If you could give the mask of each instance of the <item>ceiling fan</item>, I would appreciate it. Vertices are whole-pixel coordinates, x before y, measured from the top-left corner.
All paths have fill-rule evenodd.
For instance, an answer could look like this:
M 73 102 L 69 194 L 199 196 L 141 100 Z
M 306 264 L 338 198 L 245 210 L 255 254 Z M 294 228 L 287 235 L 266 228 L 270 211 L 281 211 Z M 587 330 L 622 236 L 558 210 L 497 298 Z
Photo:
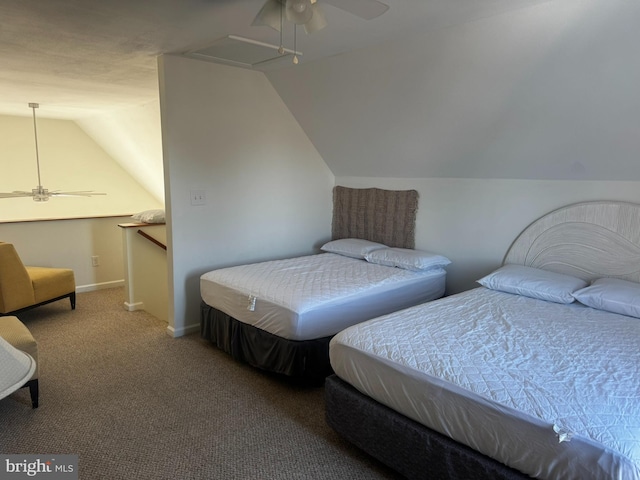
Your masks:
M 265 25 L 281 31 L 283 18 L 297 25 L 303 25 L 307 34 L 319 31 L 328 25 L 324 14 L 318 4 L 318 0 L 267 0 L 253 21 L 252 26 Z M 378 17 L 387 11 L 389 6 L 377 0 L 321 0 L 320 4 L 325 3 L 341 9 L 364 19 L 368 20 Z
M 35 142 L 36 159 L 38 180 L 38 186 L 30 191 L 15 191 L 7 193 L 0 192 L 0 198 L 32 197 L 34 201 L 39 202 L 47 201 L 54 196 L 75 196 L 90 197 L 94 195 L 106 195 L 106 193 L 98 193 L 91 191 L 85 191 L 63 192 L 57 190 L 51 191 L 45 188 L 41 184 L 40 167 L 38 145 L 36 118 L 35 109 L 39 107 L 39 104 L 35 103 L 29 103 L 28 105 L 33 111 L 33 118 Z

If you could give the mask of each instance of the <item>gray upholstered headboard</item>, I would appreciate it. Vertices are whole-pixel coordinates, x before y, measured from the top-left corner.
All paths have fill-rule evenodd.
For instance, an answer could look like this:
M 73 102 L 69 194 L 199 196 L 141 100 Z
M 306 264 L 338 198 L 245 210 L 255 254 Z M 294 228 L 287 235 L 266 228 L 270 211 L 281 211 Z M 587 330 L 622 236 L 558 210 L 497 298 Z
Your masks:
M 373 188 L 359 189 L 335 186 L 333 196 L 333 206 L 332 239 L 349 238 L 359 238 L 382 243 L 390 247 L 415 248 L 415 226 L 418 203 L 418 192 L 414 190 L 405 190 L 401 191 Z
M 519 264 L 563 273 L 588 280 L 592 280 L 602 277 L 615 277 L 640 282 L 640 205 L 624 202 L 601 201 L 580 203 L 558 209 L 538 219 L 525 229 L 516 239 L 505 256 L 504 263 Z

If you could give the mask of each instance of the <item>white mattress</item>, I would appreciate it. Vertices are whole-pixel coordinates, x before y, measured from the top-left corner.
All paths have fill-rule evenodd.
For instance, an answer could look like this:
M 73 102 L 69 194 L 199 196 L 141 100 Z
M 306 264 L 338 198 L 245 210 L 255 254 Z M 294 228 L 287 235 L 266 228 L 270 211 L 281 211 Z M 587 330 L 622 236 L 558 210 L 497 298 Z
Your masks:
M 279 260 L 219 269 L 203 274 L 200 281 L 201 296 L 204 302 L 238 320 L 287 339 L 296 340 L 308 340 L 333 335 L 347 326 L 381 315 L 441 297 L 445 288 L 446 270 L 437 269 L 426 272 L 416 272 L 369 263 L 365 261 L 330 253 L 323 253 L 289 259 Z
M 640 319 L 595 310 L 578 304 L 564 305 L 479 288 L 353 326 L 335 336 L 330 343 L 331 365 L 338 376 L 372 398 L 421 423 L 531 476 L 547 479 L 640 479 Z

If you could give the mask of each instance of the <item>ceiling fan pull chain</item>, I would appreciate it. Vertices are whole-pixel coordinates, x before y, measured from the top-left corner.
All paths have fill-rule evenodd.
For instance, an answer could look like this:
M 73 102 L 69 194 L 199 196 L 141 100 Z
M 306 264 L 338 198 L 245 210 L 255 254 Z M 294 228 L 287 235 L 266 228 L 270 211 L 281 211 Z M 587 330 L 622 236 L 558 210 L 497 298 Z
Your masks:
M 280 4 L 280 44 L 278 49 L 278 53 L 281 55 L 285 54 L 284 53 L 283 40 L 283 18 L 284 4 L 282 1 Z
M 298 59 L 297 52 L 297 26 L 298 25 L 294 24 L 294 49 L 293 64 L 297 65 L 299 61 Z

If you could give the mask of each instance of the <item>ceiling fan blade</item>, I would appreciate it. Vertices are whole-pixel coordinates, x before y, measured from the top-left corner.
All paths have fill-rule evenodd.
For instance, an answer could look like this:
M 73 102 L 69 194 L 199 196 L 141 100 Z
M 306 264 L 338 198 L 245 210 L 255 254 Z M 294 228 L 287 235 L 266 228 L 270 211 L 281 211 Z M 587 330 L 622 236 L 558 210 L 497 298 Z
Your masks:
M 281 10 L 282 8 L 280 0 L 267 0 L 252 22 L 252 26 L 268 26 L 280 32 L 281 20 Z
M 20 191 L 15 191 L 13 192 L 0 192 L 0 198 L 13 198 L 24 197 L 28 197 L 32 196 L 32 192 Z
M 65 192 L 55 191 L 53 192 L 49 192 L 50 197 L 51 196 L 80 196 L 89 197 L 97 195 L 106 195 L 106 193 L 102 193 L 91 191 L 83 191 Z
M 341 9 L 366 20 L 370 20 L 378 17 L 384 13 L 389 9 L 389 6 L 377 0 L 321 0 L 325 3 Z
M 309 34 L 316 32 L 326 27 L 327 25 L 326 17 L 316 2 L 312 2 L 312 10 L 313 14 L 311 18 L 308 22 L 304 24 L 305 32 Z

